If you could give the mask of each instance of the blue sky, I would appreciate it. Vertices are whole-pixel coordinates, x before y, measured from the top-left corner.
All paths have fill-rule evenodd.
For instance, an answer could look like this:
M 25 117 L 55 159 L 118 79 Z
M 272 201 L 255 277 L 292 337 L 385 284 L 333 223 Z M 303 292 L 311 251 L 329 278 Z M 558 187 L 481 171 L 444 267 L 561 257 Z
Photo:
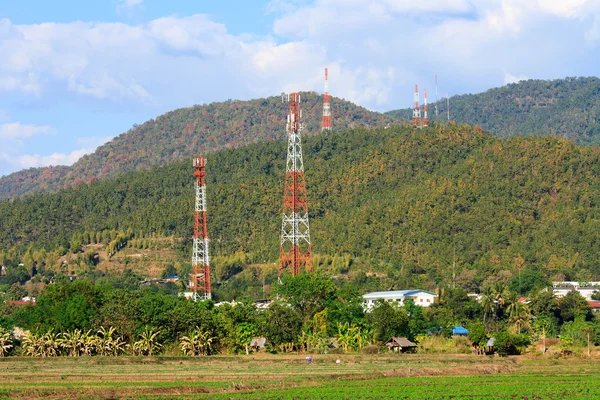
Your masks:
M 472 93 L 528 78 L 548 79 L 596 75 L 600 59 L 600 0 L 435 0 L 418 2 L 413 0 L 224 0 L 220 1 L 96 0 L 21 0 L 0 2 L 0 126 L 0 175 L 31 167 L 69 164 L 132 126 L 176 108 L 230 99 L 251 99 L 293 90 L 323 90 L 323 67 L 330 67 L 330 93 L 374 110 L 383 111 L 411 105 L 414 83 L 427 87 L 432 101 L 434 73 L 439 75 L 440 94 Z

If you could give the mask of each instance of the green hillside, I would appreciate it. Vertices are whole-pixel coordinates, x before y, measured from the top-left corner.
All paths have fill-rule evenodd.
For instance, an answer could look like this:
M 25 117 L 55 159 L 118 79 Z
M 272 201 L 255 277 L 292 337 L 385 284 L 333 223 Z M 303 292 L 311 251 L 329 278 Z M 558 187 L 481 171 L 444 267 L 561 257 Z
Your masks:
M 579 144 L 600 144 L 600 79 L 593 77 L 588 78 L 571 78 L 556 80 L 529 80 L 489 90 L 483 93 L 454 96 L 450 98 L 450 119 L 462 123 L 467 123 L 480 126 L 487 131 L 499 137 L 508 137 L 516 135 L 552 135 L 571 140 Z M 392 117 L 410 119 L 412 111 L 408 108 L 386 112 Z M 447 108 L 445 99 L 439 102 L 439 118 L 445 120 Z M 434 110 L 434 102 L 429 109 Z M 430 115 L 435 114 L 431 110 Z
M 422 130 L 399 126 L 386 129 L 339 130 L 326 137 L 319 135 L 305 137 L 304 148 L 312 235 L 317 267 L 321 256 L 350 256 L 340 273 L 353 273 L 352 262 L 388 275 L 390 287 L 412 284 L 428 287 L 450 283 L 455 253 L 457 280 L 470 287 L 497 276 L 512 277 L 522 270 L 537 271 L 545 276 L 576 280 L 600 280 L 600 147 L 580 147 L 568 141 L 551 137 L 519 137 L 499 139 L 467 125 L 449 124 Z M 191 160 L 187 160 L 69 189 L 0 202 L 0 263 L 17 263 L 25 254 L 44 247 L 46 251 L 72 247 L 84 235 L 105 230 L 129 230 L 140 237 L 181 237 L 179 261 L 188 261 L 192 230 L 193 186 Z M 277 262 L 285 147 L 281 141 L 263 141 L 243 147 L 208 154 L 208 182 L 209 229 L 214 256 L 244 255 L 249 263 Z M 106 245 L 110 237 L 101 238 Z
M 0 198 L 12 198 L 40 191 L 50 191 L 117 176 L 125 172 L 148 168 L 226 148 L 239 146 L 262 140 L 281 140 L 284 136 L 284 127 L 287 110 L 279 96 L 247 101 L 229 101 L 174 110 L 133 128 L 100 147 L 94 153 L 85 156 L 70 167 L 52 167 L 28 169 L 0 178 Z M 342 99 L 332 98 L 332 112 L 335 129 L 365 126 L 384 126 L 394 121 L 391 117 L 365 109 Z M 302 106 L 305 134 L 320 133 L 322 110 L 322 97 L 313 92 L 302 94 Z

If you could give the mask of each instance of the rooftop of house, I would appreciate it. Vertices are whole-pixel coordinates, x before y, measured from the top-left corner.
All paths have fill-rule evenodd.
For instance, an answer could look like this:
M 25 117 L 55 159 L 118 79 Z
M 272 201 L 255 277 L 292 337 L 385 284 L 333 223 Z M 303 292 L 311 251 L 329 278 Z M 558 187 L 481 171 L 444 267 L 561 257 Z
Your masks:
M 370 298 L 393 297 L 401 297 L 412 296 L 420 293 L 424 293 L 435 296 L 439 296 L 435 293 L 424 290 L 418 289 L 411 289 L 409 290 L 383 291 L 379 292 L 374 292 L 368 293 L 363 295 L 364 298 Z

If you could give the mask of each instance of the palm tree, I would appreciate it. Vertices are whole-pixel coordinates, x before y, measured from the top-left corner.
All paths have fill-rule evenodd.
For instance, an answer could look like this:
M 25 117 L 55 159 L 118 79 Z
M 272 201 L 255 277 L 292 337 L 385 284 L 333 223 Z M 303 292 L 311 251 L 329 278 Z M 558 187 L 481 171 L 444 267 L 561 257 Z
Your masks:
M 481 298 L 481 304 L 483 311 L 483 323 L 487 330 L 486 319 L 487 315 L 492 313 L 494 311 L 495 305 L 494 293 L 491 287 L 487 286 L 484 290 L 484 292 Z
M 520 335 L 522 328 L 526 328 L 528 331 L 531 327 L 530 322 L 532 316 L 526 304 L 520 302 L 518 296 L 514 293 L 512 293 L 509 299 L 509 303 L 506 309 L 509 316 L 508 322 L 514 326 Z
M 13 348 L 13 341 L 11 333 L 7 331 L 3 328 L 0 328 L 0 357 L 4 357 L 7 356 L 11 348 Z

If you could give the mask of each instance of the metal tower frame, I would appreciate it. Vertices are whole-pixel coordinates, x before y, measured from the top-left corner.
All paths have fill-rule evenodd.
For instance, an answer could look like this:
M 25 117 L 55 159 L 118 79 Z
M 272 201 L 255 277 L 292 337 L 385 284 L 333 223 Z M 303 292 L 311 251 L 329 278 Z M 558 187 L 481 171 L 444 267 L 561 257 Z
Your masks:
M 331 112 L 330 105 L 330 100 L 328 90 L 328 68 L 325 68 L 325 88 L 323 98 L 323 108 L 322 127 L 322 131 L 331 130 L 332 126 Z
M 300 97 L 299 93 L 292 93 L 288 95 L 289 109 L 289 114 L 287 118 L 286 130 L 288 138 L 286 172 L 284 188 L 284 199 L 281 232 L 280 237 L 280 262 L 278 274 L 279 278 L 287 267 L 291 268 L 292 275 L 300 274 L 303 266 L 307 271 L 312 271 L 312 259 L 306 186 L 301 141 L 302 124 L 301 122 Z
M 421 112 L 419 102 L 419 96 L 418 85 L 415 85 L 414 99 L 413 118 L 413 124 L 415 128 L 420 128 L 421 126 Z
M 211 299 L 210 269 L 209 262 L 209 245 L 206 214 L 206 191 L 205 193 L 206 160 L 202 157 L 196 157 L 193 162 L 195 170 L 193 175 L 196 179 L 195 191 L 196 195 L 195 204 L 193 245 L 192 256 L 192 269 L 190 286 L 191 286 L 193 293 L 192 297 L 194 301 L 201 300 Z

